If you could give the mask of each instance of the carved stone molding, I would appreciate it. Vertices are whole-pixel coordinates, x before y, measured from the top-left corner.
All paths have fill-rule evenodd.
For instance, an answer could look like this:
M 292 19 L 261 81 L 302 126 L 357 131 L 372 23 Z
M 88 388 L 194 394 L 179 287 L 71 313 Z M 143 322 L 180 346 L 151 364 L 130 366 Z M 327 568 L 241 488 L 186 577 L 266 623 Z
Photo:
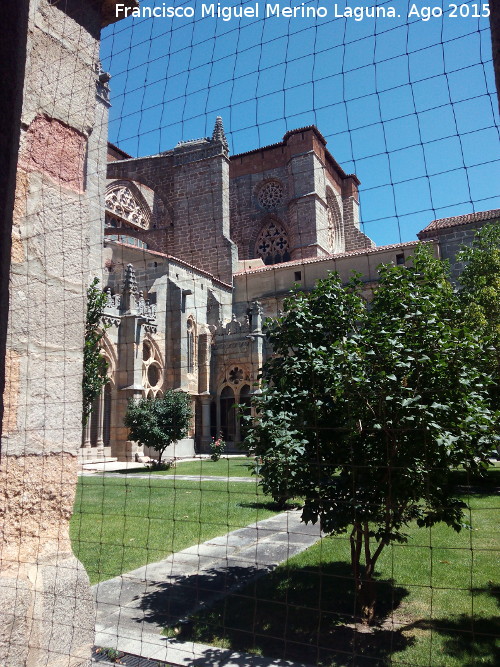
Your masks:
M 150 216 L 145 206 L 140 203 L 135 196 L 130 188 L 125 185 L 121 184 L 111 188 L 107 193 L 105 199 L 106 210 L 112 215 L 114 215 L 134 225 L 144 229 L 149 228 L 150 220 Z

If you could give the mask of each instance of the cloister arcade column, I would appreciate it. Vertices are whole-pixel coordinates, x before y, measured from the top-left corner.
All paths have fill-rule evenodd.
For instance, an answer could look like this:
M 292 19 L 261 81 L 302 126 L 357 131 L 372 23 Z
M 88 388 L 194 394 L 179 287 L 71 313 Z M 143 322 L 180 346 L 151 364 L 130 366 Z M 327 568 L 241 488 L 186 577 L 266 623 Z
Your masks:
M 211 439 L 211 409 L 212 397 L 210 393 L 210 370 L 212 337 L 212 333 L 206 326 L 200 333 L 198 340 L 198 389 L 201 408 L 201 418 L 202 428 L 200 444 L 202 451 L 207 447 Z

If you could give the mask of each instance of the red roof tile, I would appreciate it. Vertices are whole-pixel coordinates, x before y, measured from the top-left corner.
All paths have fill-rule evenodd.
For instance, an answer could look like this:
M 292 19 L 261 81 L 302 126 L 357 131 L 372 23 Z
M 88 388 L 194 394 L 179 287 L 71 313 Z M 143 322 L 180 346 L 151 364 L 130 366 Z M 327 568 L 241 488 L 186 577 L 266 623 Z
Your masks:
M 479 222 L 497 219 L 500 219 L 500 209 L 484 211 L 452 217 L 434 220 L 418 234 L 419 238 L 423 234 L 427 235 L 435 230 L 442 229 Z
M 341 259 L 355 256 L 359 256 L 383 252 L 393 250 L 402 250 L 413 247 L 422 242 L 419 241 L 412 241 L 408 242 L 392 244 L 383 246 L 379 246 L 372 248 L 367 248 L 329 255 L 325 255 L 320 257 L 307 258 L 269 265 L 255 269 L 241 270 L 235 272 L 234 276 L 252 273 L 256 273 L 294 267 L 303 265 Z M 429 241 L 424 241 L 424 243 L 429 243 Z

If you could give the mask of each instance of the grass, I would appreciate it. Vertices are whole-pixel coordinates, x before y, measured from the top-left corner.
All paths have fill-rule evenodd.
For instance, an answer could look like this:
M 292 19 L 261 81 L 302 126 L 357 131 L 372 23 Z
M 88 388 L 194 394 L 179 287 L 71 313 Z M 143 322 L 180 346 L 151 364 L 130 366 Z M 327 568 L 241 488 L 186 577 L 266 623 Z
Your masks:
M 408 544 L 389 546 L 384 551 L 377 566 L 378 625 L 368 632 L 359 632 L 353 624 L 355 602 L 349 562 L 349 546 L 345 536 L 327 538 L 262 578 L 194 617 L 183 628 L 179 638 L 207 643 L 266 656 L 271 659 L 285 659 L 331 667 L 357 667 L 390 665 L 425 665 L 435 667 L 471 667 L 475 665 L 492 666 L 500 664 L 498 607 L 500 602 L 500 587 L 498 583 L 498 497 L 491 492 L 499 475 L 489 476 L 485 485 L 466 497 L 472 529 L 456 533 L 444 525 L 422 530 L 412 525 Z M 468 480 L 457 472 L 457 483 L 466 484 Z
M 70 531 L 74 553 L 82 561 L 93 584 L 166 557 L 172 553 L 276 514 L 276 508 L 264 498 L 256 483 L 220 482 L 206 483 L 176 480 L 168 484 L 152 476 L 148 479 L 96 477 L 80 477 Z
M 156 471 L 150 473 L 153 475 L 165 475 L 169 476 L 174 475 L 211 476 L 240 477 L 252 477 L 251 469 L 254 459 L 246 457 L 222 458 L 218 461 L 214 462 L 209 459 L 202 459 L 194 461 L 178 462 L 175 468 L 164 471 Z M 149 470 L 141 467 L 120 471 L 124 474 L 149 473 Z

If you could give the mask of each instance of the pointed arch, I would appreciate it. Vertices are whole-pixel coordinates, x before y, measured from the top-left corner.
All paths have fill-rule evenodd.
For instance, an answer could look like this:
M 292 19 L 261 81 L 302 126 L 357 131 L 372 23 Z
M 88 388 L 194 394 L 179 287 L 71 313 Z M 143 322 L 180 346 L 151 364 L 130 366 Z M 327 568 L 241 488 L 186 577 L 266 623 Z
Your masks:
M 331 188 L 327 187 L 326 191 L 328 230 L 328 241 L 330 252 L 333 254 L 343 252 L 345 251 L 345 242 L 343 225 L 341 209 L 337 200 L 337 197 Z
M 101 351 L 106 360 L 108 364 L 108 369 L 107 374 L 111 381 L 115 377 L 115 373 L 117 369 L 117 365 L 118 361 L 117 354 L 115 347 L 111 342 L 106 333 L 101 340 Z
M 186 324 L 186 331 L 187 373 L 191 374 L 195 372 L 196 364 L 196 323 L 193 315 L 189 315 Z
M 125 226 L 129 225 L 135 228 L 144 229 L 149 229 L 151 224 L 151 210 L 139 188 L 132 181 L 120 180 L 110 184 L 107 188 L 105 196 L 105 205 L 107 216 L 124 222 Z

